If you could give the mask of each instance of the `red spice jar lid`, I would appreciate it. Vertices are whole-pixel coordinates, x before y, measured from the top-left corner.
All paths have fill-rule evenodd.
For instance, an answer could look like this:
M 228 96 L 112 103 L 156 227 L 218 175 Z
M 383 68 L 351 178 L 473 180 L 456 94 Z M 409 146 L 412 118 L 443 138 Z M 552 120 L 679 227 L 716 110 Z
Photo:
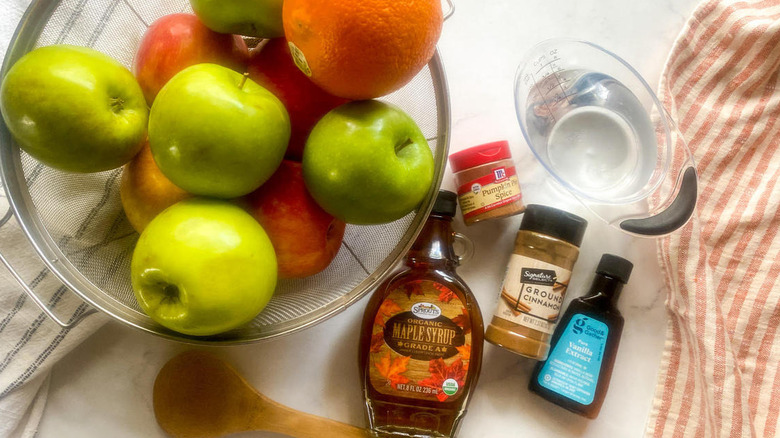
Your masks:
M 509 144 L 507 140 L 502 140 L 476 146 L 451 154 L 449 159 L 453 172 L 459 172 L 465 169 L 496 161 L 512 158 Z

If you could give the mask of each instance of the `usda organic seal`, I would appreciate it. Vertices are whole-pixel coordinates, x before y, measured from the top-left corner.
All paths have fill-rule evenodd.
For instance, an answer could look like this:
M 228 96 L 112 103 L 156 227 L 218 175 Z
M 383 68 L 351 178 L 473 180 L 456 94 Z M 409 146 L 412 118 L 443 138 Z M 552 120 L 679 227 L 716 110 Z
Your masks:
M 456 380 L 451 378 L 446 380 L 445 380 L 442 385 L 442 390 L 447 396 L 451 396 L 458 392 L 459 386 Z

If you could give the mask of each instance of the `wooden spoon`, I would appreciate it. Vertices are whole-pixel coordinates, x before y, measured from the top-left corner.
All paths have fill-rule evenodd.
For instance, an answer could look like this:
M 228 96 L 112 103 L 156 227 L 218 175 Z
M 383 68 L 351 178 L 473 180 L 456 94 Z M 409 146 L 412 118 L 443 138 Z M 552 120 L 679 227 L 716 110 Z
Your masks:
M 156 419 L 164 431 L 175 437 L 215 437 L 246 431 L 268 431 L 299 438 L 364 438 L 370 436 L 366 430 L 346 424 L 298 411 L 273 401 L 257 391 L 228 364 L 212 355 L 201 351 L 189 351 L 175 357 L 165 364 L 158 374 L 154 386 L 154 408 Z

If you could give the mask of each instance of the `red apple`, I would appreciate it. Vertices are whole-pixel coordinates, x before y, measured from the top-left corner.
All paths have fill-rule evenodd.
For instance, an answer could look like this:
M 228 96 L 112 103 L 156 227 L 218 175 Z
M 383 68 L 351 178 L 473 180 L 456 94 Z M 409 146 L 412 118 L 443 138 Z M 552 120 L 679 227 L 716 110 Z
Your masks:
M 286 154 L 287 158 L 298 161 L 302 160 L 303 150 L 306 140 L 314 125 L 330 110 L 349 101 L 349 100 L 331 95 L 314 84 L 294 63 L 287 43 L 284 38 L 271 39 L 263 46 L 253 51 L 250 57 L 248 67 L 249 77 L 276 95 L 284 104 L 290 116 L 291 124 L 291 138 Z
M 146 227 L 157 215 L 170 206 L 182 200 L 193 196 L 175 185 L 163 175 L 154 161 L 149 145 L 147 141 L 141 150 L 132 161 L 124 166 L 120 187 L 120 195 L 123 208 L 130 223 L 137 232 L 141 233 Z
M 288 160 L 284 160 L 274 175 L 258 189 L 244 198 L 245 207 L 260 223 L 270 238 L 276 253 L 278 264 L 278 274 L 280 278 L 300 278 L 315 274 L 325 269 L 332 261 L 340 248 L 346 224 L 327 213 L 316 203 L 306 189 L 302 175 L 302 168 L 300 163 Z
M 134 60 L 134 72 L 149 105 L 151 105 L 159 90 L 178 72 L 191 65 L 202 63 L 212 63 L 221 65 L 243 73 L 249 54 L 247 46 L 243 39 L 239 36 L 214 32 L 205 26 L 195 15 L 182 13 L 165 15 L 154 22 L 145 33 Z

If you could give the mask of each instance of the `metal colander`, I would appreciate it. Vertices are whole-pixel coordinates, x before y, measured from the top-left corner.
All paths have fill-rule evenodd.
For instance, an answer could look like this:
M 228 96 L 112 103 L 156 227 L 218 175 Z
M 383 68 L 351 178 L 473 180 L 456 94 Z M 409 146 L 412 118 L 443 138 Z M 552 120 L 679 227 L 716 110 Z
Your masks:
M 293 332 L 325 320 L 361 298 L 389 273 L 409 248 L 429 213 L 444 172 L 448 146 L 450 115 L 444 71 L 437 52 L 428 65 L 404 88 L 382 99 L 399 106 L 413 117 L 429 141 L 436 162 L 433 188 L 418 210 L 395 222 L 377 226 L 348 226 L 338 255 L 325 271 L 303 280 L 280 280 L 275 295 L 265 310 L 246 326 L 217 336 L 196 338 L 175 333 L 155 323 L 142 312 L 135 299 L 130 283 L 130 260 L 138 237 L 124 215 L 119 196 L 120 169 L 92 174 L 77 174 L 61 172 L 45 166 L 19 149 L 0 118 L 0 173 L 13 212 L 33 246 L 49 269 L 73 292 L 93 307 L 124 323 L 161 336 L 196 343 L 246 343 Z M 136 49 L 148 25 L 165 14 L 190 11 L 188 0 L 35 0 L 24 16 L 9 47 L 2 70 L 2 78 L 14 62 L 35 47 L 57 44 L 89 46 L 114 58 L 129 68 Z M 0 257 L 31 296 L 48 315 L 63 326 L 75 325 L 79 320 L 63 322 L 11 267 L 6 258 Z

